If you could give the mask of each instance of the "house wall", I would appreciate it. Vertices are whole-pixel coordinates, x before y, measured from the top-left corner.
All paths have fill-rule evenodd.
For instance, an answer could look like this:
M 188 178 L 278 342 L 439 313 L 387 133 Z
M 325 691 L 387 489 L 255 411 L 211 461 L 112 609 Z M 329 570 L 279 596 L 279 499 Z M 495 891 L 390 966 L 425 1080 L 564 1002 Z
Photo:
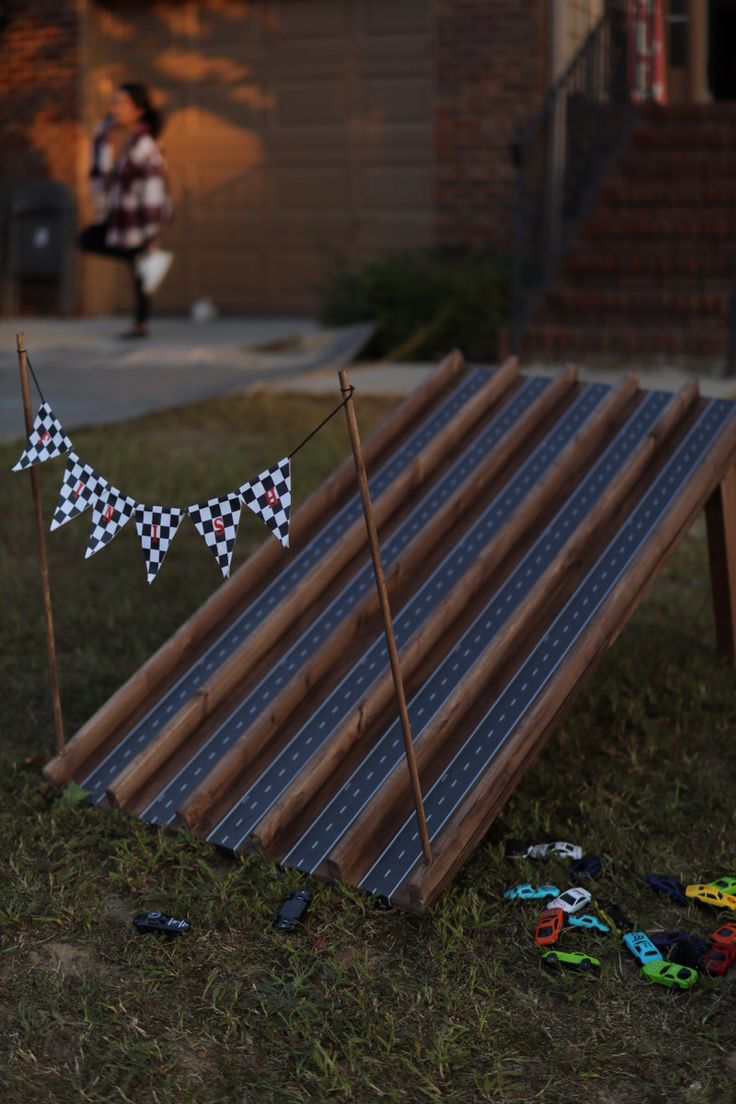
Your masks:
M 75 188 L 77 184 L 80 126 L 81 27 L 83 0 L 10 0 L 3 5 L 7 22 L 0 32 L 0 137 L 3 180 L 14 186 L 35 178 L 55 178 Z
M 475 244 L 490 244 L 504 251 L 510 248 L 515 173 L 509 149 L 519 127 L 540 108 L 548 82 L 546 5 L 544 0 L 436 0 L 437 38 L 435 136 L 437 239 L 445 241 L 465 241 Z

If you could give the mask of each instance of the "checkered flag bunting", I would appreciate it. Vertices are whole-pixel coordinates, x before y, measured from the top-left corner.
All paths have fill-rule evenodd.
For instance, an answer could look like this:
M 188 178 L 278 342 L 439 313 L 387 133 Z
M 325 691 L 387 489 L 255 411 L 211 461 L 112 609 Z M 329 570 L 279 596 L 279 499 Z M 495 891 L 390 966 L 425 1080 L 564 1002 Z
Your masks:
M 82 461 L 75 453 L 71 452 L 68 457 L 58 501 L 51 521 L 50 530 L 54 530 L 85 511 L 96 501 L 98 494 L 102 493 L 109 485 L 105 479 L 96 473 L 94 469 Z
M 187 507 L 187 512 L 206 544 L 213 553 L 224 577 L 228 577 L 241 513 L 241 503 L 240 496 L 236 491 L 223 496 L 213 498 L 204 503 Z
M 12 469 L 15 473 L 70 451 L 73 446 L 48 403 L 43 402 L 36 415 L 26 447 L 19 459 Z
M 138 504 L 135 508 L 135 520 L 137 532 L 146 558 L 147 580 L 151 585 L 159 570 L 181 522 L 184 511 L 176 507 L 149 506 Z
M 89 558 L 110 542 L 131 517 L 137 504 L 135 500 L 123 494 L 115 488 L 106 483 L 105 489 L 95 501 L 92 510 L 92 525 L 88 544 L 84 558 Z
M 238 490 L 244 502 L 268 527 L 285 548 L 289 546 L 289 525 L 291 506 L 291 482 L 290 459 L 286 457 L 278 462 L 275 466 L 263 472 L 254 480 L 245 483 Z

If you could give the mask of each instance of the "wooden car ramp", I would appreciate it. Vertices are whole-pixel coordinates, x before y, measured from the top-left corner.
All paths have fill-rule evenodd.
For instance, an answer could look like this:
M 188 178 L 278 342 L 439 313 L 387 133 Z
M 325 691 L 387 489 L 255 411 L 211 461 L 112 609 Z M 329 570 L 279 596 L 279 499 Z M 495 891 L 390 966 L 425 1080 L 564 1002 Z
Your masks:
M 57 786 L 73 778 L 99 803 L 106 801 L 158 826 L 182 826 L 230 853 L 259 851 L 303 872 L 352 884 L 418 913 L 430 905 L 467 859 L 543 744 L 701 509 L 706 510 L 719 647 L 733 658 L 736 620 L 736 402 L 703 399 L 693 381 L 676 394 L 642 390 L 631 375 L 614 387 L 578 381 L 572 368 L 553 379 L 522 375 L 513 360 L 496 370 L 468 367 L 456 352 L 379 427 L 365 450 L 431 843 L 431 864 L 422 851 L 353 463 L 350 458 L 294 515 L 289 553 L 270 538 L 86 724 L 45 770 Z

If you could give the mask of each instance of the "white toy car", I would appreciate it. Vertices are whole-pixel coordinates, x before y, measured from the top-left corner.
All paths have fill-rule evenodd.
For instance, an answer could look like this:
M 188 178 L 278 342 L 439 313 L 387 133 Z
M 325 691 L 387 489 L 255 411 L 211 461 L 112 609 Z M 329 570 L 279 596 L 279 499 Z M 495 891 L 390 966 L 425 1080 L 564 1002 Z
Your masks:
M 583 856 L 583 849 L 578 845 L 563 841 L 559 841 L 552 844 L 550 848 L 550 852 L 561 856 L 569 858 L 574 861 L 580 860 Z
M 567 914 L 575 913 L 586 907 L 592 901 L 592 894 L 582 887 L 573 887 L 563 893 L 558 897 L 547 902 L 546 909 L 561 909 Z

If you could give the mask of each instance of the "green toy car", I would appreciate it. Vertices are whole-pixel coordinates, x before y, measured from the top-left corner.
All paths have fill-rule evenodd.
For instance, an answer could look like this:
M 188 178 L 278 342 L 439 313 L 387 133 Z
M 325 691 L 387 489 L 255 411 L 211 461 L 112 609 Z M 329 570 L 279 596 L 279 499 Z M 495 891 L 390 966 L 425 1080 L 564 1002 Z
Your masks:
M 729 895 L 736 895 L 736 877 L 732 876 L 724 876 L 715 880 L 709 884 L 719 889 L 723 892 Z
M 562 969 L 568 969 L 581 972 L 599 973 L 601 966 L 600 960 L 589 955 L 581 953 L 556 950 L 551 950 L 544 953 L 541 958 L 542 964 L 544 968 L 553 972 L 557 972 Z
M 698 977 L 697 970 L 674 963 L 661 961 L 644 964 L 640 972 L 642 977 L 654 983 L 669 987 L 677 987 L 683 989 L 687 989 L 694 985 Z

